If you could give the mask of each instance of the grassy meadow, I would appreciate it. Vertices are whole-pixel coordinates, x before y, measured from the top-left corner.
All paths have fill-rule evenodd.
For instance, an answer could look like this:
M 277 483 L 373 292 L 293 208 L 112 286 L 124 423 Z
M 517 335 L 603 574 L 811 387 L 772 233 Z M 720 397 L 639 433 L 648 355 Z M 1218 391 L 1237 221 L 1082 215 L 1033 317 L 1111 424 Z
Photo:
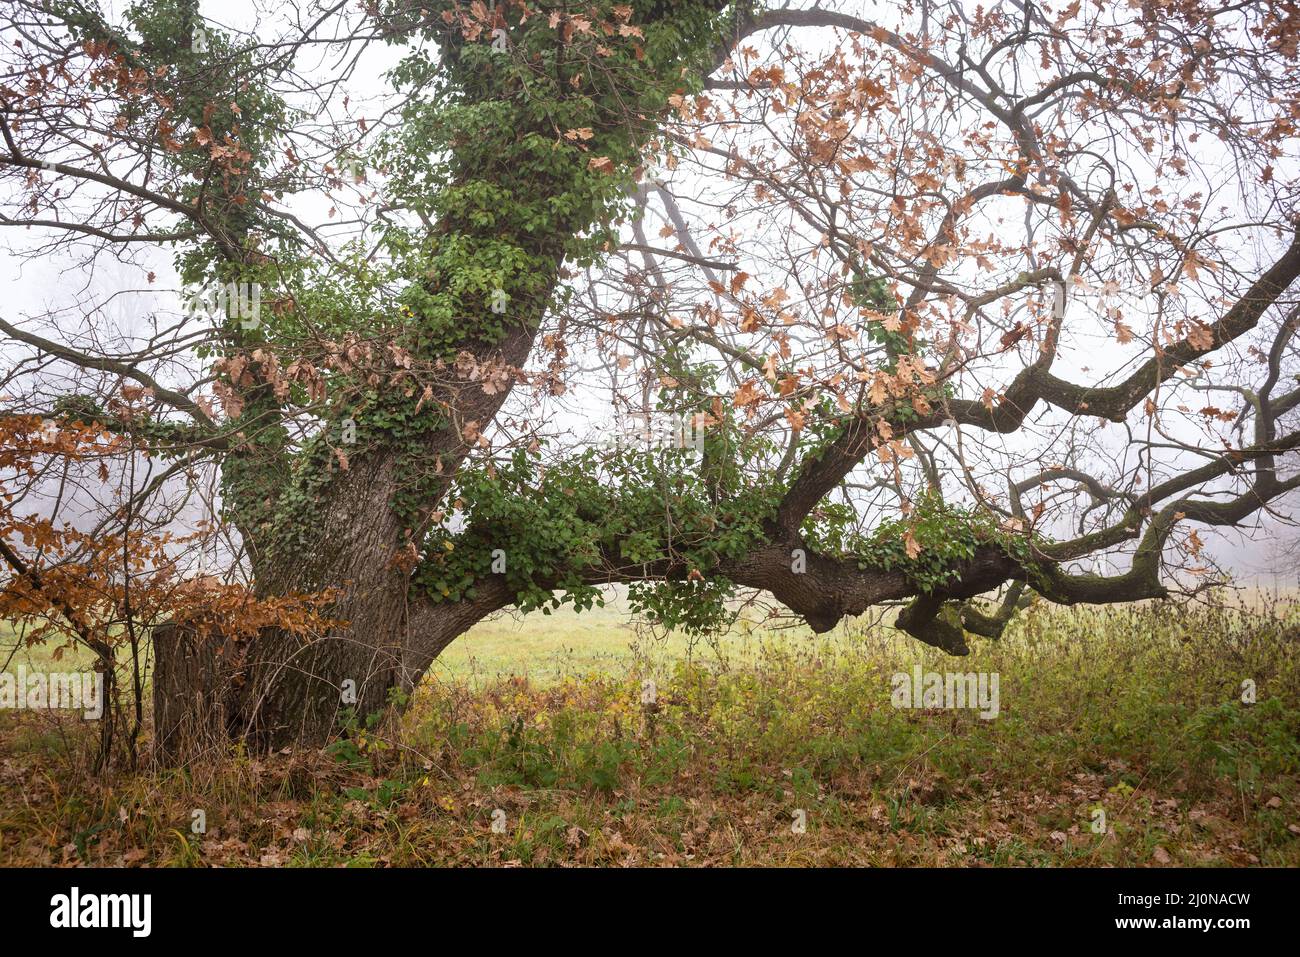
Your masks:
M 1300 613 L 1291 599 L 1237 607 L 1030 608 L 998 643 L 978 639 L 969 658 L 952 659 L 878 624 L 850 623 L 825 636 L 743 623 L 714 643 L 639 634 L 617 600 L 604 610 L 486 621 L 445 651 L 401 717 L 357 716 L 329 749 L 257 758 L 239 754 L 179 771 L 120 772 L 98 781 L 87 773 L 88 724 L 28 712 L 0 713 L 0 864 L 235 866 L 536 865 L 870 865 L 874 866 L 1299 865 L 1300 853 Z M 986 720 L 970 709 L 893 707 L 893 674 L 980 671 L 998 677 L 998 717 Z M 46 651 L 25 650 L 28 667 L 51 666 Z M 1245 681 L 1253 682 L 1255 702 L 1242 702 Z

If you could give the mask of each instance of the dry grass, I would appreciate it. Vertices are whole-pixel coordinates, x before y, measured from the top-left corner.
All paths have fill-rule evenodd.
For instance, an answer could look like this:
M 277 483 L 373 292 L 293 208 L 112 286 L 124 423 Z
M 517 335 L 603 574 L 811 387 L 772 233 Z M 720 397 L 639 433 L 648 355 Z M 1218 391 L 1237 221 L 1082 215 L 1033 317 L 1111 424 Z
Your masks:
M 1102 611 L 1032 608 L 999 643 L 981 642 L 970 659 L 948 659 L 886 629 L 844 630 L 826 639 L 755 632 L 685 658 L 670 646 L 630 648 L 628 632 L 613 632 L 623 649 L 568 669 L 558 667 L 552 644 L 568 640 L 548 627 L 536 656 L 521 655 L 516 677 L 484 665 L 489 645 L 467 643 L 461 665 L 436 668 L 401 721 L 361 722 L 326 751 L 253 758 L 243 754 L 200 768 L 88 780 L 74 731 L 59 733 L 30 714 L 0 716 L 0 861 L 7 864 L 306 865 L 804 865 L 998 865 L 1300 865 L 1300 632 L 1294 607 L 1285 602 L 1256 610 L 1139 608 Z M 968 711 L 894 709 L 889 678 L 918 663 L 928 670 L 998 673 L 1001 714 L 989 722 Z M 1257 703 L 1240 701 L 1244 679 L 1256 682 Z M 646 679 L 656 681 L 656 704 L 641 704 Z M 195 810 L 206 817 L 206 834 L 192 833 Z M 1098 809 L 1105 812 L 1106 833 L 1093 831 Z

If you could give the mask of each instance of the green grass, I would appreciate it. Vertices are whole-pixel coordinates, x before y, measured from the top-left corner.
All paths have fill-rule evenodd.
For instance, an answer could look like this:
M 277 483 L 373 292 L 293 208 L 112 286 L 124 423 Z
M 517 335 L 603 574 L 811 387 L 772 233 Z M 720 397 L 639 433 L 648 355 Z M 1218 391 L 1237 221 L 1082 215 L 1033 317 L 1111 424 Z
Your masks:
M 566 606 L 547 615 L 537 613 L 527 616 L 503 615 L 477 624 L 442 653 L 431 672 L 434 679 L 468 681 L 478 688 L 500 678 L 523 677 L 537 685 L 553 684 L 567 677 L 595 674 L 618 675 L 633 669 L 661 671 L 672 662 L 689 661 L 721 664 L 753 658 L 764 636 L 770 641 L 772 635 L 743 622 L 726 635 L 714 638 L 689 638 L 680 634 L 660 635 L 635 623 L 623 595 L 610 591 L 605 605 L 579 614 Z M 783 640 L 805 639 L 810 632 L 805 628 L 789 630 Z
M 537 684 L 551 684 L 571 675 L 620 674 L 632 667 L 650 664 L 657 668 L 677 659 L 716 662 L 753 654 L 758 642 L 747 625 L 719 638 L 691 639 L 679 634 L 660 636 L 634 622 L 624 596 L 611 589 L 605 605 L 580 614 L 566 606 L 547 615 L 539 612 L 528 616 L 505 613 L 480 622 L 455 641 L 435 662 L 430 675 L 439 680 L 467 681 L 478 687 L 502 678 L 525 677 Z M 53 642 L 28 647 L 8 622 L 0 622 L 0 662 L 47 672 L 91 667 L 95 657 L 84 648 L 68 646 L 56 660 Z M 807 628 L 791 630 L 790 635 L 808 636 Z
M 87 667 L 94 661 L 94 655 L 80 646 L 65 646 L 62 650 L 52 641 L 29 646 L 10 623 L 0 621 L 0 671 L 12 671 L 21 665 L 30 671 L 54 672 L 59 671 L 73 671 Z
M 67 738 L 42 731 L 30 719 L 0 720 L 2 862 L 207 865 L 570 864 L 1160 865 L 1299 865 L 1300 852 L 1300 630 L 1293 606 L 1249 614 L 1223 609 L 1055 609 L 1039 605 L 1018 619 L 1001 642 L 977 641 L 972 656 L 954 660 L 888 629 L 851 624 L 823 637 L 749 627 L 711 646 L 638 635 L 617 606 L 579 617 L 569 613 L 484 623 L 446 652 L 402 718 L 354 728 L 325 752 L 231 758 L 177 772 L 148 772 L 95 782 L 66 757 Z M 894 709 L 890 677 L 916 664 L 927 670 L 998 673 L 1001 714 L 987 722 L 970 711 Z M 208 813 L 209 834 L 190 834 L 190 812 L 198 806 Z M 1249 677 L 1258 689 L 1256 703 L 1241 701 L 1241 682 Z M 641 701 L 646 678 L 656 682 L 655 704 Z M 1107 816 L 1104 834 L 1092 829 L 1098 808 Z M 802 834 L 790 829 L 797 811 L 807 823 Z M 504 815 L 504 834 L 491 829 L 497 811 Z

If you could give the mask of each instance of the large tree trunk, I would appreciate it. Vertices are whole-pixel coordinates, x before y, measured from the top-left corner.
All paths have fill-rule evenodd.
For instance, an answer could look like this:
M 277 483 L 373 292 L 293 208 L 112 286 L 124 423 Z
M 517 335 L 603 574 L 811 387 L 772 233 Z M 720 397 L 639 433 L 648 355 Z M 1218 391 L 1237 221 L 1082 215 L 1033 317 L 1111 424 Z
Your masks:
M 420 259 L 417 279 L 438 303 L 396 325 L 391 342 L 425 369 L 438 369 L 433 394 L 380 389 L 370 405 L 403 415 L 374 415 L 368 443 L 320 485 L 320 470 L 292 469 L 304 457 L 274 447 L 264 463 L 268 442 L 245 442 L 227 462 L 230 510 L 249 546 L 259 596 L 338 594 L 328 613 L 340 623 L 331 633 L 311 639 L 273 630 L 246 641 L 163 630 L 156 639 L 155 702 L 158 754 L 174 757 L 208 741 L 246 740 L 261 748 L 326 742 L 346 707 L 363 716 L 386 707 L 393 689 L 411 689 L 446 643 L 511 599 L 500 582 L 477 583 L 475 599 L 432 606 L 411 598 L 409 559 L 478 433 L 489 428 L 531 350 L 567 254 L 590 254 L 577 239 L 615 208 L 600 196 L 606 173 L 593 169 L 587 156 L 575 153 L 570 169 L 555 169 L 548 158 L 522 170 L 520 143 L 556 137 L 555 117 L 535 107 L 515 70 L 483 69 L 478 58 L 461 56 L 467 41 L 454 23 L 440 33 L 440 71 L 472 101 L 502 105 L 511 112 L 482 136 L 465 136 L 463 106 L 432 102 L 423 122 L 435 146 L 445 134 L 448 202 L 438 205 L 425 251 L 437 268 Z M 704 62 L 715 41 L 708 32 L 683 36 L 677 62 L 657 57 L 620 75 L 588 74 L 582 128 L 629 170 L 654 130 L 629 88 L 663 107 L 686 66 Z M 495 277 L 510 306 L 504 314 L 475 281 L 457 281 L 475 255 L 485 263 L 511 263 Z M 652 18 L 680 17 L 698 30 L 726 4 L 719 0 L 653 9 Z M 560 64 L 553 94 L 565 99 L 584 74 Z M 263 385 L 244 395 L 246 416 L 260 406 L 275 406 L 275 391 Z M 449 347 L 447 315 L 464 324 Z M 551 36 L 554 28 L 536 21 L 526 29 Z M 296 483 L 283 509 L 279 485 Z M 329 411 L 336 421 L 352 411 L 342 403 Z M 437 423 L 419 417 L 435 408 L 444 413 Z M 501 195 L 514 197 L 514 208 L 498 209 Z M 394 428 L 394 418 L 428 425 Z M 256 352 L 240 368 L 257 370 Z
M 206 753 L 221 753 L 239 740 L 261 751 L 291 746 L 320 747 L 335 733 L 345 708 L 367 716 L 388 706 L 392 690 L 412 691 L 440 652 L 483 617 L 508 604 L 509 595 L 500 583 L 488 583 L 477 600 L 445 605 L 418 604 L 409 609 L 384 593 L 355 592 L 346 600 L 360 620 L 379 623 L 371 641 L 364 631 L 350 626 L 309 641 L 272 630 L 251 639 L 231 640 L 218 635 L 198 635 L 192 630 L 166 624 L 154 632 L 154 757 L 161 762 L 175 765 Z
M 340 625 L 312 641 L 284 632 L 263 633 L 249 657 L 243 732 L 272 747 L 293 741 L 318 744 L 331 732 L 341 709 L 351 706 L 363 715 L 379 709 L 404 670 L 404 641 L 408 574 L 396 562 L 404 533 L 391 505 L 394 489 L 392 456 L 383 452 L 368 456 L 337 478 L 314 518 L 313 547 L 305 554 L 285 554 L 258 578 L 258 591 L 270 595 L 307 594 L 330 588 L 342 591 L 329 613 Z
M 295 743 L 319 747 L 337 727 L 345 708 L 364 716 L 386 706 L 391 688 L 411 688 L 429 664 L 429 656 L 416 650 L 408 626 L 408 572 L 397 561 L 404 533 L 391 505 L 394 486 L 392 456 L 380 454 L 364 458 L 332 483 L 329 495 L 322 497 L 310 548 L 290 554 L 260 571 L 256 588 L 262 596 L 306 595 L 332 588 L 339 595 L 327 612 L 339 624 L 322 635 L 307 637 L 269 628 L 251 639 L 235 640 L 218 635 L 204 636 L 170 625 L 155 634 L 154 703 L 158 754 L 173 759 L 233 740 L 245 740 L 262 750 Z M 440 636 L 424 635 L 420 645 Z
M 501 582 L 487 582 L 475 600 L 434 606 L 410 593 L 409 541 L 419 538 L 395 508 L 396 493 L 403 478 L 401 458 L 382 446 L 355 456 L 346 471 L 338 471 L 314 498 L 307 547 L 281 551 L 254 563 L 257 593 L 260 597 L 335 594 L 326 614 L 339 624 L 322 635 L 308 637 L 270 628 L 250 639 L 234 639 L 166 625 L 154 634 L 155 755 L 170 763 L 240 740 L 261 751 L 292 745 L 319 747 L 338 729 L 340 717 L 349 709 L 363 718 L 389 706 L 393 690 L 411 691 L 443 648 L 483 617 L 510 602 Z M 462 420 L 491 421 L 509 390 L 488 395 L 475 383 L 447 398 Z M 469 450 L 462 435 L 447 428 L 427 436 L 428 457 L 438 456 L 453 474 Z M 509 336 L 490 358 L 517 367 L 528 357 L 536 319 Z

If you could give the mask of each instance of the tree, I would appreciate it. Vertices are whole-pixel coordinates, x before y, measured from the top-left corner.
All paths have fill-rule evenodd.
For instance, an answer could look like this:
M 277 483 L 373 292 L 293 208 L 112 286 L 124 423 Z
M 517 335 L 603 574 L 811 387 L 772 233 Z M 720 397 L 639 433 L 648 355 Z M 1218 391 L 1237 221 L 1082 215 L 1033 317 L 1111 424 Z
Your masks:
M 739 593 L 767 593 L 819 632 L 882 603 L 906 602 L 897 623 L 916 638 L 961 655 L 971 634 L 996 637 L 1029 592 L 1063 603 L 1158 599 L 1214 581 L 1197 528 L 1241 525 L 1300 484 L 1285 458 L 1300 442 L 1293 420 L 1300 234 L 1295 191 L 1297 5 L 1007 3 L 903 5 L 878 22 L 847 12 L 706 0 L 434 2 L 265 11 L 255 25 L 223 28 L 199 16 L 196 0 L 141 0 L 117 23 L 90 4 L 15 4 L 6 33 L 0 173 L 10 188 L 2 218 L 30 256 L 78 256 L 87 274 L 112 257 L 139 271 L 162 303 L 132 329 L 114 329 L 108 305 L 129 287 L 72 293 L 49 314 L 0 319 L 7 339 L 6 413 L 121 438 L 122 469 L 144 460 L 151 469 L 108 514 L 118 523 L 174 520 L 177 498 L 219 476 L 211 504 L 230 543 L 227 578 L 281 611 L 205 633 L 161 608 L 153 620 L 155 734 L 162 754 L 238 737 L 263 747 L 325 741 L 344 707 L 371 714 L 407 692 L 451 641 L 489 613 L 598 602 L 601 584 L 628 583 L 637 610 L 661 624 L 704 632 L 725 625 Z M 11 585 L 34 599 L 47 556 L 29 542 L 6 545 Z M 584 442 L 574 416 L 602 398 L 624 422 L 607 442 Z M 179 315 L 157 279 L 170 267 L 187 297 Z M 146 564 L 182 574 L 175 550 Z M 64 615 L 49 587 L 41 614 Z M 975 600 L 1006 586 L 998 609 Z

